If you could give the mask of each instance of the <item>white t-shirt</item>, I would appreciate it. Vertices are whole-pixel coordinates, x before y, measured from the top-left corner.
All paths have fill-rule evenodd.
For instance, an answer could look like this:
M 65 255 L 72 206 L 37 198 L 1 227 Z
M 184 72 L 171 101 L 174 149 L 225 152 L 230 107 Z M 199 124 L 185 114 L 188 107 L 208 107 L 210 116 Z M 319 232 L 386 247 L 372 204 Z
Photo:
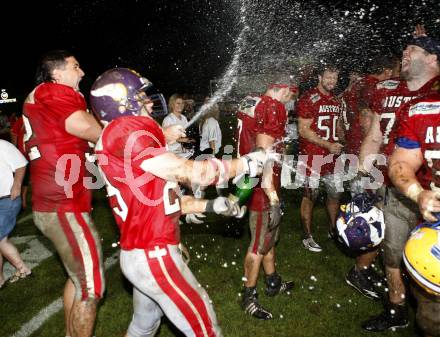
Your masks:
M 215 149 L 214 154 L 217 154 L 222 144 L 222 135 L 220 127 L 218 121 L 214 118 L 210 116 L 203 124 L 201 130 L 200 151 L 203 151 L 211 147 L 210 146 L 209 141 L 215 141 Z
M 12 144 L 4 140 L 0 140 L 0 197 L 10 195 L 14 179 L 13 173 L 19 168 L 23 167 L 27 165 L 27 161 L 18 149 Z
M 182 116 L 181 114 L 179 119 L 174 113 L 169 113 L 164 119 L 162 123 L 162 127 L 165 128 L 172 125 L 180 125 L 185 128 L 188 122 L 187 118 L 183 115 Z M 180 154 L 184 152 L 186 152 L 185 151 L 181 143 L 177 142 L 176 142 L 172 144 L 168 144 L 168 150 L 176 154 Z

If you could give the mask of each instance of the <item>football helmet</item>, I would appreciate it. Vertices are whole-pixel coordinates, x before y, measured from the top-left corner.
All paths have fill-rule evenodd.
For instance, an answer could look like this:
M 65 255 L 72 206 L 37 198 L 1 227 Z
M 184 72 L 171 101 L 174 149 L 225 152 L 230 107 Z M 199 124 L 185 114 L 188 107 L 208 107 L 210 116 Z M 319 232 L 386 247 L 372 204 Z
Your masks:
M 404 248 L 403 259 L 407 269 L 412 278 L 424 289 L 429 293 L 440 296 L 440 227 L 421 227 L 413 231 Z
M 367 193 L 361 193 L 354 196 L 350 202 L 341 206 L 339 214 L 336 223 L 338 233 L 345 245 L 352 250 L 366 250 L 379 245 L 383 240 L 385 232 L 385 225 L 383 212 L 373 204 L 381 199 L 374 195 Z
M 98 77 L 91 88 L 90 97 L 90 101 L 93 112 L 102 120 L 109 122 L 116 118 L 123 116 L 138 115 L 144 103 L 139 98 L 139 93 L 151 87 L 152 83 L 133 70 L 126 68 L 114 68 L 105 72 Z

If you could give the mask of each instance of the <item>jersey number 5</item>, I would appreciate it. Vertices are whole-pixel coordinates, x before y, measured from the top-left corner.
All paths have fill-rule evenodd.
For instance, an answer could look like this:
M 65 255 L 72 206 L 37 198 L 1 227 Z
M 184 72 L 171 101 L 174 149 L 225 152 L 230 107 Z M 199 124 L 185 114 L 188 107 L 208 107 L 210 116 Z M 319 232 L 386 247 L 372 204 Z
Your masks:
M 320 137 L 326 141 L 330 139 L 331 134 L 332 134 L 332 138 L 334 141 L 338 141 L 338 138 L 336 133 L 337 127 L 338 116 L 332 116 L 326 115 L 328 116 L 319 116 L 317 125 L 318 129 L 323 131 L 325 132 L 325 136 Z M 326 120 L 329 120 L 332 119 L 332 125 L 330 126 L 323 124 Z

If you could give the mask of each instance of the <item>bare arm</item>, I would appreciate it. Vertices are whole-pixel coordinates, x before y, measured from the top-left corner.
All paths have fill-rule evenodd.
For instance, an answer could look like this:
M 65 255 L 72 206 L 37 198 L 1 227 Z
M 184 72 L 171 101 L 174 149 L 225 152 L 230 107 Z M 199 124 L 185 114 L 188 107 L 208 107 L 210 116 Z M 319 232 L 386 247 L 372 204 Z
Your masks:
M 363 108 L 365 109 L 361 109 L 359 117 L 362 135 L 363 140 L 366 136 L 372 125 L 374 118 L 375 118 L 374 113 L 371 109 L 367 108 Z
M 26 169 L 26 166 L 22 167 L 15 170 L 14 175 L 14 179 L 10 194 L 11 194 L 11 199 L 13 200 L 20 196 L 21 194 L 21 188 Z
M 436 217 L 432 214 L 435 213 L 440 212 L 440 193 L 437 191 L 425 190 L 418 181 L 416 174 L 423 162 L 423 155 L 420 148 L 414 149 L 408 149 L 397 147 L 390 158 L 388 173 L 395 187 L 399 189 L 404 195 L 418 204 L 421 213 L 425 220 L 430 221 L 437 221 Z
M 365 162 L 366 157 L 373 154 L 378 154 L 383 141 L 383 137 L 382 132 L 380 126 L 380 116 L 374 112 L 371 118 L 371 124 L 369 129 L 362 143 L 360 151 L 359 160 L 359 167 L 361 171 L 368 172 L 371 170 L 371 167 L 366 167 Z
M 265 193 L 269 199 L 271 205 L 279 203 L 279 197 L 276 191 L 273 181 L 273 165 L 266 165 L 263 172 L 261 185 Z M 271 148 L 274 143 L 275 139 L 272 137 L 265 134 L 258 134 L 256 138 L 256 146 L 267 150 L 271 149 Z
M 188 184 L 189 183 L 196 183 L 205 186 L 213 183 L 220 178 L 220 175 L 224 168 L 225 179 L 228 179 L 242 173 L 246 173 L 246 166 L 241 159 L 217 161 L 208 160 L 198 161 L 193 161 L 181 158 L 172 153 L 167 152 L 163 154 L 146 160 L 142 162 L 141 167 L 144 171 L 149 172 L 156 176 L 169 181 L 174 181 Z
M 95 143 L 98 139 L 101 133 L 102 129 L 100 125 L 92 115 L 82 110 L 78 110 L 72 114 L 66 119 L 65 124 L 65 128 L 68 133 L 79 138 Z
M 196 213 L 201 213 L 205 212 L 208 200 L 204 199 L 197 199 L 192 196 L 183 196 L 181 199 L 181 211 L 183 214 Z
M 214 155 L 215 151 L 215 141 L 209 141 L 210 148 L 212 149 Z
M 339 154 L 344 146 L 338 143 L 333 143 L 325 140 L 320 137 L 316 132 L 311 129 L 311 125 L 314 119 L 308 119 L 300 117 L 298 119 L 298 123 L 299 135 L 303 138 L 310 142 L 328 150 L 331 153 L 335 154 Z

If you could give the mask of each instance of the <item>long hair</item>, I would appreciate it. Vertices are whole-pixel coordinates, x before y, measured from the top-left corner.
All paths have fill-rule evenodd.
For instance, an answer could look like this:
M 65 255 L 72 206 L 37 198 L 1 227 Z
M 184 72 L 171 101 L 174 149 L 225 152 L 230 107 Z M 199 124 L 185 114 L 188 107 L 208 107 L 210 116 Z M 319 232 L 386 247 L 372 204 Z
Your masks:
M 220 110 L 218 104 L 214 104 L 206 113 L 201 116 L 199 124 L 200 128 L 202 128 L 205 121 L 212 117 L 216 119 L 218 122 L 219 118 Z
M 48 52 L 41 57 L 37 70 L 35 77 L 35 81 L 37 85 L 44 82 L 51 82 L 53 79 L 52 74 L 54 69 L 64 69 L 66 63 L 66 59 L 75 55 L 66 50 L 54 50 Z
M 169 111 L 172 113 L 174 112 L 174 108 L 176 100 L 179 99 L 183 99 L 182 95 L 176 93 L 176 94 L 171 95 L 168 102 Z

